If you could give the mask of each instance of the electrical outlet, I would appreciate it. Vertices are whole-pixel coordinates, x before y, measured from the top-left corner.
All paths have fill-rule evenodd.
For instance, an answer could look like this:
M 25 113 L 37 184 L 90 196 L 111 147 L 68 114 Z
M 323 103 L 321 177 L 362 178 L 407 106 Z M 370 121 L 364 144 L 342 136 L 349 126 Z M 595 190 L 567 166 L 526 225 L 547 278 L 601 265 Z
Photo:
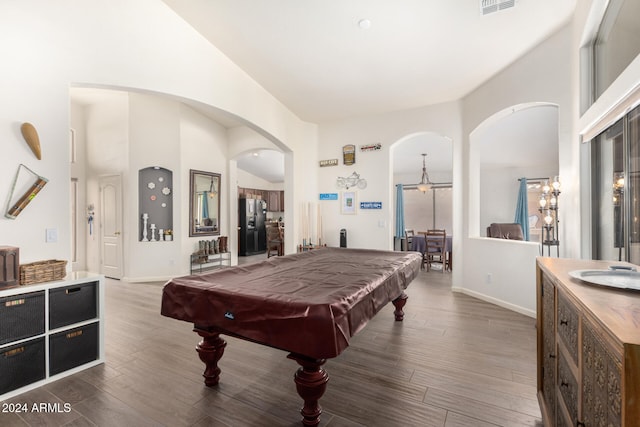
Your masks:
M 58 233 L 56 228 L 48 228 L 50 229 L 46 229 L 46 242 L 49 243 L 56 243 L 58 239 Z

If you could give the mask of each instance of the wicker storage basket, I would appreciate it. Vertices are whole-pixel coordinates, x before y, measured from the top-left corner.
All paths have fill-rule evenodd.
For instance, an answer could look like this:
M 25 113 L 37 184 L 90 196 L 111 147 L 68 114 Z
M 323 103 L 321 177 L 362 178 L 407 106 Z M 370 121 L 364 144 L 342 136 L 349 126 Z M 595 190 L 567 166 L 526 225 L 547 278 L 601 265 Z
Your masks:
M 27 285 L 63 279 L 66 275 L 66 267 L 67 261 L 53 260 L 46 260 L 20 265 L 20 285 Z

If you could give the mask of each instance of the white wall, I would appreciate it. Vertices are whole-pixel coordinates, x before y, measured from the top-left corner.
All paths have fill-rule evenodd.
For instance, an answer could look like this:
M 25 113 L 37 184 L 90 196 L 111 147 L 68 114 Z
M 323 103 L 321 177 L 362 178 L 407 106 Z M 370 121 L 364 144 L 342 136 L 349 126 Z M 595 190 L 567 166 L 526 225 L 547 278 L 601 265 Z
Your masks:
M 77 241 L 76 260 L 72 270 L 79 271 L 87 270 L 87 255 L 88 239 L 93 239 L 95 236 L 95 214 L 93 224 L 91 230 L 88 221 L 87 182 L 86 142 L 85 109 L 78 105 L 72 104 L 71 109 L 70 125 L 73 133 L 69 136 L 74 140 L 70 148 L 75 150 L 75 161 L 70 166 L 71 179 L 77 179 L 78 187 L 77 203 L 79 208 L 79 211 L 75 226 L 78 234 Z
M 176 273 L 176 265 L 180 265 L 182 258 L 178 243 L 180 239 L 170 242 L 138 242 L 140 224 L 142 212 L 139 212 L 139 184 L 139 171 L 146 168 L 158 166 L 172 171 L 173 189 L 184 188 L 184 174 L 181 170 L 180 153 L 181 131 L 180 106 L 177 102 L 153 96 L 131 93 L 129 99 L 128 136 L 129 136 L 128 165 L 123 174 L 124 250 L 125 256 L 124 266 L 125 280 L 132 280 L 138 278 L 146 278 L 150 279 L 170 277 Z M 180 192 L 173 191 L 173 230 L 180 235 L 186 232 L 184 224 L 188 215 L 182 215 L 181 208 L 189 205 L 185 200 L 189 190 Z
M 252 127 L 246 126 L 239 126 L 228 129 L 229 143 L 229 171 L 235 182 L 229 190 L 229 194 L 232 199 L 237 199 L 237 189 L 239 177 L 235 157 L 240 154 L 262 148 L 273 149 L 274 145 L 284 153 L 285 167 L 284 194 L 285 195 L 284 220 L 288 226 L 285 235 L 284 249 L 286 254 L 295 253 L 298 246 L 302 241 L 300 222 L 302 217 L 302 207 L 304 203 L 315 200 L 313 195 L 317 194 L 318 176 L 313 172 L 318 164 L 318 125 L 300 122 L 296 127 L 297 135 L 291 142 L 295 150 L 281 144 L 271 136 Z M 232 218 L 231 229 L 237 229 L 237 215 Z M 234 257 L 236 250 L 232 245 L 232 252 Z
M 237 183 L 239 187 L 266 190 L 270 190 L 279 191 L 284 189 L 284 183 L 273 183 L 269 181 L 263 179 L 243 170 L 238 170 L 238 176 Z
M 226 178 L 226 155 L 227 145 L 226 130 L 219 124 L 178 102 L 157 96 L 125 93 L 118 95 L 114 94 L 111 100 L 87 108 L 85 113 L 73 121 L 86 120 L 87 136 L 86 141 L 90 167 L 87 176 L 90 184 L 89 198 L 96 208 L 96 230 L 101 222 L 97 182 L 100 176 L 107 174 L 116 174 L 123 176 L 123 207 L 124 279 L 129 281 L 160 280 L 189 272 L 189 255 L 197 246 L 197 238 L 188 238 L 189 198 L 189 169 L 205 170 L 220 173 Z M 138 230 L 140 219 L 138 192 L 138 171 L 151 166 L 163 167 L 173 172 L 173 230 L 176 238 L 172 242 L 152 243 L 138 241 Z M 92 254 L 90 268 L 97 271 L 99 267 L 99 234 L 89 236 L 88 253 Z M 228 232 L 228 199 L 223 191 L 221 202 L 221 234 L 225 236 Z
M 53 2 L 42 0 L 26 0 L 21 2 L 3 2 L 0 8 L 0 33 L 4 41 L 0 46 L 3 62 L 0 72 L 0 134 L 7 147 L 0 161 L 0 198 L 8 199 L 10 183 L 19 163 L 25 163 L 50 180 L 44 190 L 16 220 L 0 219 L 2 243 L 21 247 L 21 262 L 49 259 L 70 259 L 69 190 L 69 85 L 94 86 L 160 93 L 212 106 L 230 113 L 294 152 L 303 146 L 315 153 L 315 126 L 302 122 L 159 0 L 115 0 L 107 3 L 94 0 L 64 0 Z M 28 120 L 39 130 L 44 159 L 36 161 L 19 134 L 19 124 Z M 302 153 L 288 172 L 290 198 L 296 197 L 296 191 L 304 191 L 304 186 L 293 183 L 305 176 L 312 159 Z M 45 228 L 57 228 L 58 243 L 44 243 Z M 96 194 L 96 182 L 87 182 L 88 194 Z M 88 253 L 87 266 L 96 265 L 95 253 Z M 121 165 L 112 164 L 114 172 L 122 171 Z M 293 232 L 286 237 L 293 240 L 297 237 Z M 293 199 L 287 201 L 294 213 Z
M 500 168 L 482 169 L 480 175 L 480 205 L 479 236 L 486 236 L 486 227 L 493 223 L 510 223 L 514 222 L 517 199 L 519 191 L 519 183 L 518 179 L 524 177 L 534 178 L 539 177 L 552 177 L 558 174 L 557 169 L 554 165 L 546 165 L 548 166 L 515 168 Z
M 555 34 L 460 101 L 317 125 L 303 123 L 159 0 L 115 0 L 108 2 L 69 0 L 26 0 L 19 2 L 3 2 L 0 8 L 0 34 L 5 42 L 0 45 L 3 62 L 0 72 L 0 133 L 6 148 L 0 160 L 0 195 L 6 201 L 17 166 L 22 162 L 50 180 L 45 188 L 16 220 L 0 219 L 1 243 L 21 247 L 21 262 L 56 258 L 68 259 L 70 247 L 68 138 L 69 126 L 69 85 L 101 86 L 167 94 L 179 100 L 189 99 L 227 111 L 285 151 L 285 221 L 289 224 L 299 221 L 300 202 L 317 202 L 319 192 L 336 192 L 335 179 L 357 170 L 368 182 L 368 188 L 359 192 L 360 201 L 382 201 L 383 210 L 341 216 L 338 202 L 321 202 L 326 242 L 337 246 L 339 228 L 349 229 L 349 247 L 393 248 L 393 182 L 390 159 L 390 145 L 415 132 L 434 132 L 452 139 L 454 148 L 453 193 L 456 268 L 453 274 L 454 287 L 508 301 L 509 293 L 493 292 L 508 289 L 496 273 L 492 290 L 482 287 L 487 272 L 477 267 L 492 265 L 482 259 L 483 245 L 504 244 L 469 239 L 470 224 L 479 229 L 478 209 L 468 216 L 480 194 L 473 182 L 479 172 L 469 163 L 473 142 L 469 136 L 486 119 L 508 107 L 531 102 L 545 102 L 559 105 L 559 173 L 563 180 L 561 248 L 563 257 L 580 257 L 583 227 L 581 219 L 579 132 L 608 111 L 621 98 L 640 83 L 640 57 L 636 59 L 585 115 L 578 119 L 578 54 L 591 1 L 577 2 L 574 23 Z M 364 153 L 357 151 L 356 165 L 318 168 L 318 159 L 341 158 L 343 144 L 359 145 L 381 142 L 383 150 Z M 19 124 L 26 121 L 34 123 L 40 134 L 44 159 L 37 161 L 20 136 Z M 102 148 L 104 156 L 128 143 L 128 131 L 119 130 L 109 137 L 112 143 Z M 98 173 L 131 173 L 128 157 L 125 163 L 111 162 Z M 299 232 L 296 226 L 287 228 L 285 251 L 294 252 Z M 45 228 L 58 228 L 58 243 L 44 243 Z M 228 183 L 238 178 L 227 146 Z M 534 279 L 524 268 L 507 281 Z M 97 184 L 87 179 L 88 195 L 95 195 Z M 87 265 L 95 265 L 95 254 L 88 248 Z M 235 229 L 237 219 L 228 215 L 229 230 Z M 88 168 L 92 165 L 95 152 L 87 152 Z M 233 186 L 229 184 L 229 199 L 236 199 Z M 525 302 L 513 301 L 526 309 Z M 181 185 L 184 190 L 184 176 L 180 175 Z
M 465 278 L 464 286 L 453 286 L 455 290 L 524 314 L 532 317 L 536 316 L 535 272 L 536 258 L 540 253 L 540 245 L 532 242 L 516 241 L 501 239 L 483 238 L 466 238 L 464 243 L 466 252 L 463 268 L 465 273 Z M 454 267 L 458 265 L 457 255 L 454 259 Z M 469 253 L 484 255 L 470 257 Z M 471 276 L 467 271 L 473 271 Z
M 485 203 L 481 199 L 479 138 L 474 138 L 473 132 L 486 120 L 510 107 L 536 103 L 558 104 L 559 173 L 563 180 L 563 208 L 560 212 L 562 256 L 578 256 L 580 247 L 579 229 L 580 225 L 578 189 L 580 183 L 574 178 L 580 166 L 574 155 L 578 150 L 575 137 L 571 137 L 571 130 L 574 121 L 572 97 L 577 95 L 572 91 L 572 65 L 577 59 L 577 51 L 572 45 L 571 27 L 565 27 L 478 88 L 463 100 L 465 140 L 463 154 L 465 179 L 463 183 L 463 204 L 453 209 L 461 209 L 465 212 L 462 247 L 456 254 L 456 264 L 461 267 L 461 275 L 454 277 L 453 289 L 485 298 L 533 316 L 535 281 L 535 258 L 539 253 L 539 246 L 535 243 L 500 241 L 487 238 L 473 238 L 479 235 L 481 226 L 480 206 Z M 501 265 L 506 274 L 496 274 L 495 270 Z M 487 283 L 487 274 L 493 275 L 491 282 Z M 526 298 L 514 297 L 527 294 Z M 518 284 L 514 295 L 514 283 Z
M 83 117 L 75 117 L 78 107 L 73 108 L 72 122 L 84 120 L 84 134 L 80 133 L 77 141 L 79 146 L 84 147 L 86 155 L 83 159 L 86 163 L 86 203 L 94 205 L 95 209 L 93 234 L 86 234 L 87 254 L 86 266 L 88 270 L 98 272 L 100 265 L 100 223 L 102 222 L 100 205 L 99 182 L 100 176 L 113 175 L 123 176 L 128 168 L 129 136 L 128 122 L 129 112 L 129 99 L 126 93 L 114 93 L 112 97 L 101 104 L 83 108 Z
M 340 201 L 320 201 L 324 235 L 327 245 L 339 246 L 339 231 L 343 228 L 347 229 L 349 247 L 380 249 L 386 250 L 393 249 L 394 219 L 395 208 L 394 203 L 395 192 L 390 147 L 407 136 L 420 132 L 431 132 L 450 138 L 454 146 L 460 141 L 461 119 L 458 102 L 453 102 L 432 106 L 321 124 L 319 128 L 319 141 L 318 160 L 339 158 L 339 166 L 317 168 L 319 180 L 318 193 L 338 193 L 342 191 L 336 187 L 337 176 L 346 177 L 355 171 L 368 182 L 367 189 L 358 190 L 358 202 L 365 201 L 382 202 L 382 210 L 358 210 L 357 215 L 341 215 L 340 210 Z M 348 144 L 356 144 L 356 163 L 351 166 L 343 166 L 342 147 Z M 382 150 L 361 152 L 359 146 L 373 143 L 382 143 Z M 314 193 L 312 201 L 317 202 L 319 195 Z
M 178 142 L 180 159 L 181 196 L 179 200 L 179 220 L 174 215 L 174 226 L 178 226 L 178 240 L 181 244 L 180 257 L 181 272 L 189 272 L 189 255 L 198 248 L 199 237 L 189 237 L 189 203 L 190 169 L 212 172 L 221 174 L 220 210 L 220 235 L 234 237 L 236 233 L 230 225 L 230 215 L 237 210 L 228 193 L 227 189 L 230 178 L 227 165 L 228 139 L 226 129 L 216 122 L 183 105 L 180 109 L 180 134 Z
M 585 33 L 593 20 L 590 14 L 592 5 L 599 6 L 602 1 L 577 2 L 575 14 L 571 23 L 476 90 L 464 99 L 464 132 L 467 136 L 479 125 L 493 114 L 508 107 L 533 102 L 545 102 L 558 105 L 559 117 L 559 174 L 562 180 L 562 190 L 560 216 L 560 256 L 575 258 L 589 255 L 588 247 L 590 238 L 588 176 L 588 147 L 579 145 L 579 134 L 613 107 L 640 83 L 640 56 L 635 60 L 583 116 L 579 118 L 579 109 L 581 74 L 579 53 L 586 40 Z M 508 242 L 470 238 L 479 225 L 476 221 L 479 192 L 476 178 L 480 170 L 472 162 L 475 147 L 472 136 L 465 151 L 465 170 L 469 172 L 465 182 L 464 209 L 468 214 L 465 223 L 465 237 L 463 244 L 463 274 L 461 278 L 454 276 L 454 289 L 478 296 L 526 312 L 533 307 L 530 299 L 513 299 L 518 296 L 506 291 L 515 287 L 519 292 L 532 298 L 535 281 L 532 268 L 534 264 L 527 259 L 535 256 L 535 252 Z M 501 266 L 495 264 L 497 258 L 508 275 L 493 276 L 491 284 L 487 283 L 487 275 Z M 459 266 L 460 257 L 456 257 Z

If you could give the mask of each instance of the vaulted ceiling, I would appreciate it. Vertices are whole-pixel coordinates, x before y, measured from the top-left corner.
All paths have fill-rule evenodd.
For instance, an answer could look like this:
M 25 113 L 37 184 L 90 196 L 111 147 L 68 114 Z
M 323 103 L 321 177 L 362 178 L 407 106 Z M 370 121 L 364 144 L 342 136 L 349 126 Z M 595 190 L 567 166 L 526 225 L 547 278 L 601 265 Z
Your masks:
M 575 8 L 576 0 L 515 0 L 513 7 L 485 15 L 481 14 L 481 4 L 501 3 L 505 0 L 247 0 L 162 0 L 207 39 L 303 120 L 318 123 L 325 121 L 411 108 L 460 99 L 565 24 Z
M 515 0 L 513 7 L 485 15 L 481 14 L 481 5 L 502 2 L 506 0 L 269 0 L 162 0 L 173 10 L 299 117 L 303 120 L 318 123 L 417 107 L 460 99 L 553 33 L 570 19 L 577 0 Z M 260 157 L 237 158 L 239 167 L 272 182 L 281 181 L 284 168 L 281 157 L 265 151 Z M 420 153 L 430 149 L 422 134 L 395 151 L 397 173 L 408 173 L 421 167 Z M 449 154 L 431 152 L 431 164 L 447 165 L 434 157 Z
M 417 107 L 460 99 L 556 31 L 569 20 L 576 4 L 576 0 L 515 0 L 512 7 L 494 13 L 482 14 L 482 5 L 501 3 L 505 0 L 348 0 L 189 0 L 162 0 L 180 16 L 303 120 L 317 123 Z M 441 147 L 437 137 L 427 134 L 414 137 L 396 150 L 394 170 L 398 175 L 421 169 L 421 152 L 430 151 L 429 163 L 435 168 L 451 169 L 451 152 L 433 149 L 431 144 Z M 544 130 L 545 123 L 538 120 L 526 122 L 533 112 L 527 112 L 511 119 L 503 134 L 519 129 L 522 160 L 539 158 L 525 154 L 535 149 L 544 150 L 542 139 L 527 141 L 526 123 L 538 130 L 536 134 L 554 132 L 558 129 Z M 272 164 L 248 155 L 238 161 L 239 166 L 259 176 L 273 178 Z M 505 150 L 496 150 L 492 162 L 500 162 L 499 153 Z M 557 144 L 557 138 L 550 138 L 549 145 Z

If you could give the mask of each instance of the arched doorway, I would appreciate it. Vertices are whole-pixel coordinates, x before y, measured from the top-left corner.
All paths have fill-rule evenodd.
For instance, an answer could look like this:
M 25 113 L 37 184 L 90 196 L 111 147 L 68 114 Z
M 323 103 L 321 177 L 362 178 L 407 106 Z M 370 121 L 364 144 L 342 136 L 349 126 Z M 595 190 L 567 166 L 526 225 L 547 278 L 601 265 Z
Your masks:
M 503 110 L 488 118 L 470 134 L 469 179 L 470 190 L 469 211 L 469 236 L 484 236 L 486 226 L 493 222 L 513 222 L 518 189 L 518 179 L 523 178 L 534 184 L 558 174 L 558 107 L 554 104 L 531 103 L 513 106 Z M 532 214 L 537 212 L 537 201 L 532 201 L 531 206 Z M 534 225 L 539 229 L 540 223 Z M 539 231 L 533 234 L 539 236 Z
M 390 151 L 391 173 L 393 180 L 394 187 L 401 183 L 403 187 L 403 211 L 405 228 L 417 231 L 422 231 L 433 228 L 444 229 L 453 234 L 452 195 L 453 169 L 453 145 L 451 139 L 434 132 L 425 131 L 411 134 L 404 137 L 392 144 Z M 422 180 L 423 163 L 430 180 L 433 184 L 430 190 L 422 192 L 415 186 Z M 395 225 L 398 218 L 398 213 L 396 208 L 391 216 Z M 395 207 L 399 203 L 396 195 L 393 199 Z
M 520 178 L 542 178 L 558 174 L 558 144 L 559 138 L 557 105 L 549 103 L 529 103 L 509 107 L 489 117 L 470 133 L 468 150 L 469 156 L 466 178 L 467 186 L 467 214 L 468 234 L 464 239 L 463 279 L 458 290 L 493 303 L 535 317 L 535 258 L 540 255 L 540 243 L 484 237 L 486 228 L 492 222 L 514 222 L 516 204 Z

